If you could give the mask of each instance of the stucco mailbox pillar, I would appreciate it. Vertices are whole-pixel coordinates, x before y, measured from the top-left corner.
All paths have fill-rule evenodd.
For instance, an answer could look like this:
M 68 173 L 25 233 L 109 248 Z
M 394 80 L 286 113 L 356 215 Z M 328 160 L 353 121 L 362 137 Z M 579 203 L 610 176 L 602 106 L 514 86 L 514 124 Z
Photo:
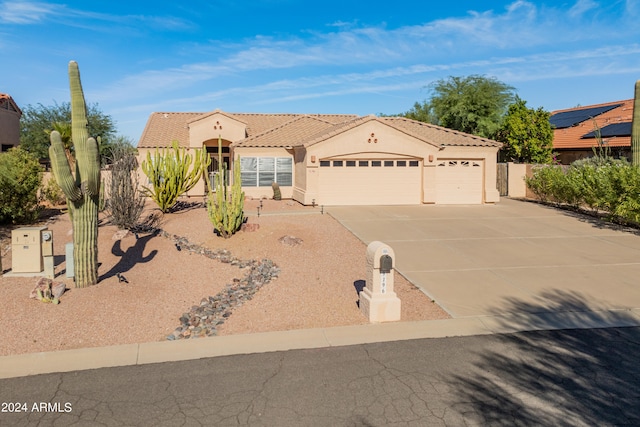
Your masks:
M 394 291 L 394 277 L 395 255 L 393 249 L 387 245 L 379 241 L 374 241 L 369 244 L 367 248 L 367 275 L 366 286 L 360 293 L 360 299 L 359 303 L 361 311 L 371 322 L 381 322 L 396 321 L 400 320 L 401 310 L 401 302 Z

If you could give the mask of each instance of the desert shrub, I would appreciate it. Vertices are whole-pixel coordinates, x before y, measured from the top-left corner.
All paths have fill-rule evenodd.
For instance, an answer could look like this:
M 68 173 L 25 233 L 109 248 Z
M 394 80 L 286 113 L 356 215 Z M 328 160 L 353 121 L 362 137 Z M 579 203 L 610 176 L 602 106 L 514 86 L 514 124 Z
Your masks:
M 37 158 L 33 155 L 17 146 L 4 153 L 0 154 L 0 223 L 28 223 L 37 219 L 40 210 L 39 205 L 38 192 L 42 182 L 42 169 Z
M 60 187 L 54 177 L 51 177 L 41 188 L 40 192 L 41 198 L 53 206 L 58 206 L 62 205 L 66 203 L 66 198 Z
M 540 166 L 533 169 L 533 176 L 525 178 L 526 184 L 539 199 L 543 201 L 554 201 L 554 194 L 557 193 L 557 188 L 559 184 L 564 178 L 564 174 L 562 168 L 556 165 L 546 165 L 544 166 Z
M 628 164 L 618 164 L 607 167 L 607 178 L 610 188 L 607 201 L 607 210 L 613 216 L 622 220 L 635 223 L 640 223 L 640 168 Z
M 578 207 L 587 207 L 595 211 L 605 213 L 612 219 L 625 222 L 640 223 L 640 168 L 632 165 L 625 160 L 621 160 L 602 157 L 597 157 L 592 160 L 587 159 L 575 162 L 565 172 L 560 166 L 547 166 L 534 169 L 533 175 L 525 180 L 528 186 L 540 200 Z
M 121 229 L 131 229 L 138 225 L 139 219 L 144 208 L 144 195 L 139 191 L 138 172 L 137 174 L 138 164 L 137 159 L 134 153 L 126 147 L 117 146 L 112 148 L 111 171 L 111 177 L 108 183 L 108 198 L 106 204 L 106 209 L 110 222 Z

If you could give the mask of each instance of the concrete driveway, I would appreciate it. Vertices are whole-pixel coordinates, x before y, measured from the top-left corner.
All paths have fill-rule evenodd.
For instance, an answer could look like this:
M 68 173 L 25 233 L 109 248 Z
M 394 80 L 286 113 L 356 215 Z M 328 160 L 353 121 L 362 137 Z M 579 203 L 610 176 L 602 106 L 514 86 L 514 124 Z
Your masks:
M 640 235 L 598 222 L 582 216 L 532 203 L 503 198 L 500 203 L 493 205 L 436 206 L 397 206 L 331 207 L 326 210 L 364 242 L 379 240 L 391 246 L 395 250 L 397 270 L 456 318 L 487 316 L 526 316 L 534 313 L 543 328 L 548 313 L 570 313 L 574 325 L 576 318 L 602 319 L 605 326 L 609 318 L 629 315 L 637 320 L 640 306 Z

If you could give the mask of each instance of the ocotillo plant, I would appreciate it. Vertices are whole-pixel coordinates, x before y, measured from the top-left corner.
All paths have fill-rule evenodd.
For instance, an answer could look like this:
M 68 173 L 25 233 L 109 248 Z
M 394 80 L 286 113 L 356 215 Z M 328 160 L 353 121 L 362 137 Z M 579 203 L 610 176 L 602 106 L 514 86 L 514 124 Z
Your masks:
M 233 183 L 229 192 L 226 174 L 226 168 L 222 161 L 221 154 L 221 140 L 219 137 L 218 146 L 219 159 L 218 166 L 218 178 L 215 187 L 215 192 L 209 192 L 207 200 L 207 207 L 209 218 L 213 225 L 216 232 L 221 236 L 225 238 L 231 237 L 242 225 L 245 219 L 243 211 L 245 195 L 241 188 L 240 156 L 235 160 L 233 168 Z
M 636 166 L 640 166 L 640 99 L 639 101 L 640 93 L 640 80 L 638 80 L 635 85 L 634 102 L 632 124 L 631 140 L 632 156 L 632 164 Z
M 141 165 L 142 170 L 151 183 L 151 187 L 143 186 L 143 192 L 155 202 L 162 212 L 167 212 L 176 204 L 180 196 L 193 188 L 202 177 L 211 160 L 204 148 L 195 151 L 195 157 L 186 153 L 186 149 L 178 147 L 178 143 L 174 141 L 171 149 L 155 150 L 153 157 L 149 151 L 146 158 Z
M 50 135 L 51 144 L 49 152 L 54 177 L 67 198 L 70 216 L 72 220 L 74 251 L 74 264 L 75 286 L 81 288 L 93 285 L 98 282 L 98 207 L 101 183 L 99 146 L 95 139 L 88 136 L 88 125 L 85 101 L 81 84 L 78 64 L 72 60 L 69 64 L 69 74 L 71 98 L 72 122 L 72 140 L 76 154 L 75 173 L 72 173 L 61 136 L 58 131 L 52 131 Z

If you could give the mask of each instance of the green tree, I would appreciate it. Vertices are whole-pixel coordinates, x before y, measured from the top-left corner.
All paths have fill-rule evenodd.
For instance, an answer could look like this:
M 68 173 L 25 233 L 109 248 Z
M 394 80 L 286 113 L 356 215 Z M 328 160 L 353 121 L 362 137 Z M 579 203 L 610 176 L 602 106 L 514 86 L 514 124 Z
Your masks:
M 431 98 L 422 104 L 416 103 L 412 109 L 400 115 L 416 120 L 425 121 L 451 129 L 488 138 L 492 138 L 500 125 L 509 105 L 513 102 L 515 95 L 514 88 L 496 79 L 479 75 L 472 75 L 465 77 L 451 77 L 439 80 L 429 86 L 432 92 Z
M 516 96 L 515 102 L 510 105 L 502 124 L 495 134 L 494 139 L 505 144 L 500 153 L 504 160 L 522 163 L 535 163 L 540 164 L 551 163 L 553 159 L 553 130 L 549 121 L 550 113 L 541 108 L 535 109 L 527 107 L 525 101 Z
M 61 135 L 63 142 L 69 149 L 73 153 L 70 131 L 71 121 L 71 102 L 65 102 L 61 104 L 56 103 L 52 106 L 36 105 L 28 105 L 21 109 L 23 113 L 20 122 L 21 130 L 20 143 L 23 148 L 41 159 L 49 159 L 48 148 L 50 144 L 50 139 L 49 135 L 52 130 L 58 131 Z M 110 116 L 103 113 L 96 104 L 87 106 L 88 133 L 102 139 L 101 146 L 109 145 L 116 132 L 114 122 Z
M 41 185 L 42 179 L 42 169 L 37 158 L 20 147 L 15 147 L 4 153 L 0 153 L 0 223 L 14 223 L 31 222 L 37 219 L 39 210 L 38 189 Z
M 427 123 L 435 123 L 435 118 L 432 113 L 430 105 L 427 101 L 423 101 L 423 103 L 416 102 L 413 107 L 409 110 L 405 112 L 400 114 L 399 116 L 408 118 L 410 119 Z

